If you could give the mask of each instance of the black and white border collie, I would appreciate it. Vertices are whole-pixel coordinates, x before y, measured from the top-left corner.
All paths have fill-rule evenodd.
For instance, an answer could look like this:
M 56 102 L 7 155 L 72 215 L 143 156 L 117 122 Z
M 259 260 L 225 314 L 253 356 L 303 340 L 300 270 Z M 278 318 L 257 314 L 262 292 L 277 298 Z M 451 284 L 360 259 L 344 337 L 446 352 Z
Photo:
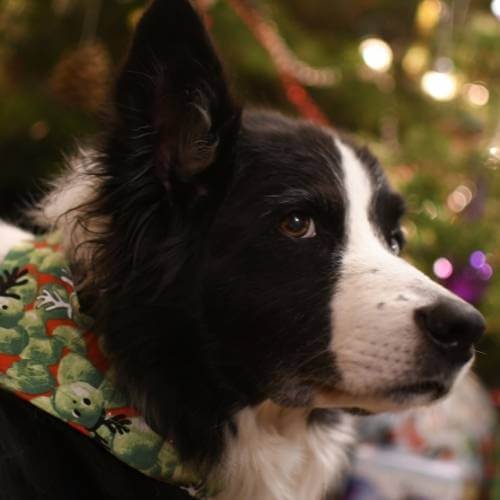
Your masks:
M 376 159 L 366 149 L 353 146 L 330 129 L 268 111 L 242 110 L 231 95 L 219 60 L 199 18 L 188 0 L 156 0 L 140 22 L 127 61 L 117 83 L 107 133 L 92 147 L 82 149 L 37 211 L 37 224 L 61 230 L 85 311 L 93 316 L 122 387 L 156 432 L 173 437 L 183 460 L 220 479 L 224 488 L 217 500 L 319 500 L 338 484 L 354 445 L 350 413 L 390 411 L 430 403 L 446 395 L 473 360 L 473 344 L 485 329 L 481 314 L 398 257 L 404 241 L 400 227 L 404 203 L 390 188 Z M 154 481 L 124 466 L 94 443 L 22 401 L 2 392 L 0 396 L 0 497 L 6 499 L 113 499 L 188 498 L 185 492 Z M 27 233 L 1 222 L 0 227 L 0 258 Z

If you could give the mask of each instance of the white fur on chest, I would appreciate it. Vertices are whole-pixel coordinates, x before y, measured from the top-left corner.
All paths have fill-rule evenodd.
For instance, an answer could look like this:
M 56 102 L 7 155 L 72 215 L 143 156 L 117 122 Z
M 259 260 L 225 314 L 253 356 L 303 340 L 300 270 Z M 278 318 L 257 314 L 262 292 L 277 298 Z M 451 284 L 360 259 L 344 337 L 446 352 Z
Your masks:
M 225 490 L 215 498 L 220 500 L 322 500 L 330 488 L 338 484 L 349 463 L 349 450 L 355 440 L 351 417 L 345 416 L 337 425 L 329 426 L 320 424 L 308 426 L 303 410 L 290 410 L 278 415 L 274 409 L 260 407 L 256 409 L 246 408 L 235 417 L 238 430 L 237 436 L 230 437 L 220 477 Z

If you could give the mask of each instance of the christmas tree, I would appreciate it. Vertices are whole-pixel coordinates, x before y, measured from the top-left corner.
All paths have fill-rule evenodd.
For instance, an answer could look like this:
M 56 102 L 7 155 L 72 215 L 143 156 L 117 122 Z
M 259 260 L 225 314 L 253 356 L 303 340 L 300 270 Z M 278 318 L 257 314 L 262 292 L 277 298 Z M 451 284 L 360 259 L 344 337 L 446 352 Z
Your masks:
M 387 169 L 394 184 L 405 194 L 409 206 L 405 226 L 409 242 L 406 256 L 427 273 L 480 308 L 488 319 L 488 334 L 479 350 L 478 369 L 491 386 L 500 386 L 497 367 L 500 361 L 500 281 L 496 273 L 500 268 L 500 112 L 500 0 L 335 0 L 196 0 L 222 54 L 238 95 L 248 104 L 274 107 L 350 132 L 373 149 Z M 147 2 L 136 0 L 55 0 L 46 3 L 24 0 L 0 0 L 0 215 L 15 217 L 26 203 L 39 194 L 42 181 L 62 168 L 62 152 L 71 152 L 73 139 L 90 135 L 99 128 L 99 116 L 114 75 L 126 51 L 132 30 Z

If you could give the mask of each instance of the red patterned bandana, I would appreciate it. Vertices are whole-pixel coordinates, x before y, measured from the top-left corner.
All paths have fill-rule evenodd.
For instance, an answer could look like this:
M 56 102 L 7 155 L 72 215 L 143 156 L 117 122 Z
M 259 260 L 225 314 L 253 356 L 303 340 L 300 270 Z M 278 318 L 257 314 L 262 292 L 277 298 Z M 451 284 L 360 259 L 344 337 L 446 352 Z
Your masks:
M 69 266 L 60 250 L 58 234 L 53 234 L 22 243 L 11 250 L 0 266 L 0 387 L 10 391 L 96 441 L 119 459 L 150 477 L 182 487 L 197 499 L 211 496 L 206 483 L 181 466 L 173 444 L 152 431 L 138 412 L 131 408 L 115 387 L 109 364 L 101 348 L 99 339 L 91 330 L 92 321 L 81 312 L 71 277 Z

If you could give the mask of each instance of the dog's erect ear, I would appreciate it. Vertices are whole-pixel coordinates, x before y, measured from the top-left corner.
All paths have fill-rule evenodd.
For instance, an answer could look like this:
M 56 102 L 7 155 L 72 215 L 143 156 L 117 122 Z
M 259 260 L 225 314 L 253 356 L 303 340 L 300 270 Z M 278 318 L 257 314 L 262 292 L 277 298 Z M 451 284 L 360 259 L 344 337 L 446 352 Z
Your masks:
M 117 124 L 115 139 L 119 141 L 123 161 L 150 165 L 168 190 L 175 180 L 189 181 L 212 165 L 229 139 L 234 136 L 239 124 L 240 110 L 231 97 L 221 64 L 200 18 L 188 0 L 155 0 L 140 22 L 127 60 L 117 84 L 115 101 Z

